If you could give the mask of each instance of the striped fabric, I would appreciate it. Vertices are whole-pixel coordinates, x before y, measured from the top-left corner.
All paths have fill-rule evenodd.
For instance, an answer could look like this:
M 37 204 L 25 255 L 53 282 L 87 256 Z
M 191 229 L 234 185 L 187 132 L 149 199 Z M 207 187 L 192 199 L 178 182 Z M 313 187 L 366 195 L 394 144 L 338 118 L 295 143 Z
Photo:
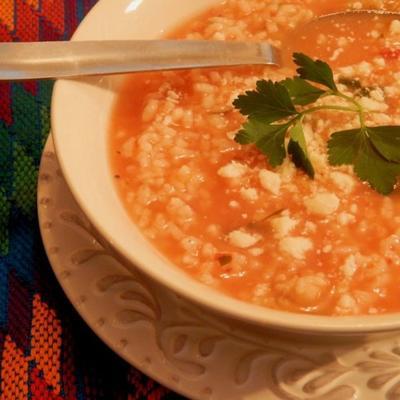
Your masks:
M 129 366 L 114 354 L 91 332 L 65 298 L 51 271 L 40 240 L 36 210 L 36 188 L 41 152 L 49 131 L 49 105 L 53 82 L 33 82 L 22 83 L 0 83 L 0 355 L 0 400 L 53 400 L 66 399 L 70 400 L 169 399 L 177 399 L 176 395 L 161 387 Z M 79 22 L 93 5 L 96 0 L 0 0 L 0 41 L 28 41 L 69 39 Z

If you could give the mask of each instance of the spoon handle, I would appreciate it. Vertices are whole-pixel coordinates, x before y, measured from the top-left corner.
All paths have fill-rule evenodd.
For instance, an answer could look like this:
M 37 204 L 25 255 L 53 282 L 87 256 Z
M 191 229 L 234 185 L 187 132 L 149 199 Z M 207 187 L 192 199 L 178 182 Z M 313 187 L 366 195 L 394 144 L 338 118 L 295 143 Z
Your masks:
M 209 41 L 169 40 L 155 40 L 133 41 L 125 41 L 98 41 L 7 43 L 0 43 L 0 80 L 14 80 L 62 78 L 91 75 L 167 70 L 224 66 L 279 64 L 279 51 L 268 43 Z

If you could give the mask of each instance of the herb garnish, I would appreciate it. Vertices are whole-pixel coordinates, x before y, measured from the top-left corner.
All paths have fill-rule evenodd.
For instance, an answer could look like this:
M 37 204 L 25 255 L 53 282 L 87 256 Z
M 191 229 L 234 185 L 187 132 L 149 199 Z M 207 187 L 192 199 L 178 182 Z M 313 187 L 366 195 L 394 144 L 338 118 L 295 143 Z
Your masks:
M 367 112 L 356 98 L 340 92 L 335 82 L 332 70 L 328 64 L 320 60 L 315 60 L 301 53 L 294 53 L 294 61 L 298 65 L 297 76 L 278 82 L 262 80 L 257 82 L 256 90 L 247 92 L 236 99 L 233 104 L 248 119 L 234 139 L 242 145 L 253 144 L 267 157 L 272 168 L 281 165 L 288 154 L 296 166 L 304 171 L 310 178 L 314 178 L 315 171 L 308 154 L 307 144 L 303 129 L 303 120 L 306 115 L 323 110 L 358 113 L 360 128 L 332 133 L 328 142 L 328 161 L 332 166 L 352 165 L 357 176 L 363 181 L 368 182 L 373 189 L 384 195 L 388 195 L 394 190 L 400 171 L 400 126 L 384 126 L 368 127 L 365 122 Z M 345 106 L 331 105 L 312 105 L 318 100 L 329 96 L 337 96 L 349 104 Z M 284 140 L 289 139 L 287 147 Z

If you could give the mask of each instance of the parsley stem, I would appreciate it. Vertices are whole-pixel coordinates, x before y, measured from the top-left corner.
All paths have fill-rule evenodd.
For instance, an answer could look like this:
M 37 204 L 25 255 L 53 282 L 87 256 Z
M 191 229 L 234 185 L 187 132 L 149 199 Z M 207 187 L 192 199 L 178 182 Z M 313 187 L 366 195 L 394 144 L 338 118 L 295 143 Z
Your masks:
M 339 97 L 350 102 L 356 106 L 358 110 L 359 109 L 362 109 L 361 105 L 352 97 L 346 95 L 338 91 L 339 92 L 332 92 L 332 95 L 338 96 Z
M 322 106 L 318 106 L 310 108 L 302 112 L 303 115 L 311 113 L 322 110 L 335 110 L 347 112 L 352 112 L 359 113 L 360 111 L 358 108 L 356 109 L 348 107 L 343 106 L 327 105 L 320 105 Z
M 365 126 L 365 113 L 364 109 L 360 103 L 352 97 L 346 95 L 338 91 L 337 92 L 333 92 L 332 94 L 344 99 L 345 100 L 353 104 L 357 109 L 357 111 L 359 115 L 360 124 L 363 129 Z
M 363 110 L 362 109 L 359 113 L 359 117 L 361 128 L 365 128 L 366 124 L 365 123 L 365 115 Z

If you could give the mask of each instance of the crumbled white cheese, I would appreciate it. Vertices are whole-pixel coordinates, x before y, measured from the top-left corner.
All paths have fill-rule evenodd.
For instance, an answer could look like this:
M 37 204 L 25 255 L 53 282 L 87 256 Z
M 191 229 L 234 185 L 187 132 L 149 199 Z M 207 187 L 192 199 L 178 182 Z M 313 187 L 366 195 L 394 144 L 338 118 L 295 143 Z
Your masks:
M 316 302 L 320 299 L 322 292 L 324 288 L 327 284 L 327 282 L 323 275 L 317 274 L 319 275 L 309 275 L 303 276 L 298 278 L 295 285 L 294 290 L 297 301 L 304 305 L 310 305 Z
M 195 214 L 192 208 L 182 200 L 180 198 L 175 197 L 171 198 L 167 206 L 167 211 L 171 214 L 177 215 L 179 217 L 185 219 L 192 219 L 195 215 Z
M 305 259 L 305 254 L 313 248 L 313 242 L 309 238 L 303 237 L 288 237 L 281 240 L 279 244 L 280 250 L 289 254 L 297 259 Z
M 233 140 L 234 140 L 237 134 L 237 130 L 232 131 L 228 132 L 227 131 L 226 135 L 228 139 Z
M 202 255 L 209 258 L 213 257 L 217 253 L 217 249 L 210 243 L 205 243 L 202 248 Z
M 344 49 L 342 48 L 339 48 L 335 49 L 332 55 L 329 59 L 331 61 L 336 61 L 340 55 L 344 52 Z
M 296 173 L 296 168 L 294 164 L 288 159 L 285 159 L 285 160 L 282 165 L 277 168 L 278 173 L 279 172 L 282 181 L 287 183 L 292 181 L 294 176 Z
M 351 193 L 354 189 L 355 181 L 353 177 L 347 174 L 341 172 L 335 171 L 330 174 L 330 176 L 334 184 L 341 190 L 347 194 Z
M 309 213 L 315 214 L 323 216 L 329 215 L 335 212 L 338 208 L 340 204 L 340 201 L 336 195 L 331 193 L 318 193 L 312 197 L 305 199 L 304 203 Z
M 368 36 L 373 37 L 371 38 L 377 39 L 381 36 L 380 35 L 379 31 L 375 30 L 373 30 L 369 32 Z
M 372 120 L 374 124 L 381 125 L 391 125 L 389 124 L 393 122 L 392 117 L 384 113 L 374 113 L 374 114 L 371 119 Z
M 239 208 L 240 205 L 239 202 L 235 201 L 236 200 L 231 200 L 229 203 L 229 207 L 232 208 Z
M 353 77 L 355 73 L 354 67 L 350 66 L 346 66 L 339 69 L 340 74 L 345 77 Z
M 144 108 L 142 115 L 142 120 L 145 122 L 149 122 L 154 119 L 155 116 L 159 107 L 159 101 L 155 99 L 150 99 Z
M 367 62 L 363 61 L 358 66 L 358 71 L 361 75 L 362 74 L 366 76 L 369 76 L 372 72 L 371 64 Z
M 222 167 L 218 170 L 218 175 L 225 178 L 239 178 L 246 174 L 247 170 L 247 166 L 235 161 L 232 161 L 226 165 Z
M 400 33 L 400 20 L 395 19 L 395 20 L 392 21 L 390 27 L 390 32 L 392 35 L 396 35 Z
M 212 224 L 208 226 L 206 232 L 212 236 L 216 237 L 220 235 L 221 233 L 221 228 L 220 226 L 215 224 Z
M 339 47 L 344 47 L 348 45 L 349 43 L 349 38 L 346 37 L 346 36 L 343 36 L 339 37 L 337 42 Z
M 181 240 L 181 245 L 183 248 L 185 250 L 192 255 L 197 255 L 199 248 L 201 244 L 199 240 L 197 238 L 190 236 L 186 237 Z
M 383 112 L 387 111 L 388 107 L 387 103 L 379 102 L 371 98 L 363 96 L 359 101 L 362 106 L 368 111 L 378 111 Z
M 323 34 L 318 34 L 317 39 L 317 44 L 320 45 L 324 44 L 327 40 L 327 36 Z
M 295 220 L 288 216 L 280 216 L 282 217 L 277 217 L 272 219 L 270 223 L 271 223 L 272 228 L 276 236 L 282 238 L 286 236 L 298 225 L 299 221 Z
M 121 150 L 121 154 L 124 158 L 128 158 L 132 157 L 135 143 L 135 139 L 133 138 L 129 138 L 123 145 Z
M 390 97 L 395 97 L 399 95 L 400 91 L 398 87 L 396 86 L 388 86 L 384 88 L 384 90 L 385 94 Z
M 357 213 L 358 209 L 358 206 L 356 204 L 352 204 L 350 208 L 350 210 L 353 214 Z
M 228 242 L 234 246 L 241 248 L 248 248 L 253 246 L 257 243 L 262 239 L 261 235 L 253 234 L 248 233 L 241 230 L 237 230 L 230 232 L 228 235 Z
M 216 88 L 217 87 L 213 85 L 208 83 L 200 82 L 196 82 L 198 83 L 194 83 L 193 88 L 196 91 L 203 93 L 213 94 L 215 92 Z
M 256 201 L 258 198 L 258 193 L 256 189 L 254 188 L 241 188 L 240 191 L 241 196 L 245 199 L 249 201 Z
M 385 98 L 383 90 L 380 88 L 375 88 L 375 89 L 370 91 L 370 93 L 369 93 L 371 98 L 379 102 L 384 102 L 385 100 Z
M 252 248 L 254 249 L 250 249 L 249 252 L 252 255 L 257 257 L 258 256 L 262 255 L 264 253 L 264 249 L 260 248 Z
M 317 228 L 316 224 L 310 221 L 306 221 L 305 224 L 305 231 L 308 233 L 315 233 L 317 229 Z
M 271 192 L 272 194 L 277 195 L 280 193 L 281 182 L 281 178 L 278 174 L 268 170 L 264 169 L 262 169 L 259 173 L 259 177 L 261 185 L 263 188 Z
M 351 255 L 347 257 L 343 265 L 341 266 L 341 270 L 346 277 L 348 278 L 352 278 L 356 271 L 357 271 L 358 267 L 356 260 L 356 257 L 353 255 Z
M 353 310 L 358 307 L 357 306 L 356 300 L 350 295 L 348 294 L 343 294 L 339 299 L 337 306 L 338 307 L 341 309 L 348 310 Z
M 309 148 L 310 152 L 309 157 L 312 163 L 317 170 L 323 170 L 327 168 L 328 164 L 328 159 L 326 154 L 321 153 L 319 149 L 314 149 L 311 147 Z
M 328 254 L 326 253 L 330 253 L 332 251 L 333 247 L 332 245 L 327 245 L 323 247 L 322 252 Z
M 269 288 L 268 284 L 264 283 L 260 284 L 257 284 L 254 290 L 254 296 L 258 297 L 265 296 L 267 293 L 269 289 Z
M 386 66 L 386 62 L 384 58 L 382 57 L 375 57 L 373 60 L 374 63 L 379 67 L 384 67 Z
M 305 138 L 307 143 L 311 142 L 314 138 L 314 131 L 310 123 L 305 123 L 303 126 L 303 130 Z
M 342 225 L 347 225 L 351 223 L 354 223 L 356 220 L 355 216 L 352 214 L 344 212 L 343 212 L 338 215 L 338 222 Z

